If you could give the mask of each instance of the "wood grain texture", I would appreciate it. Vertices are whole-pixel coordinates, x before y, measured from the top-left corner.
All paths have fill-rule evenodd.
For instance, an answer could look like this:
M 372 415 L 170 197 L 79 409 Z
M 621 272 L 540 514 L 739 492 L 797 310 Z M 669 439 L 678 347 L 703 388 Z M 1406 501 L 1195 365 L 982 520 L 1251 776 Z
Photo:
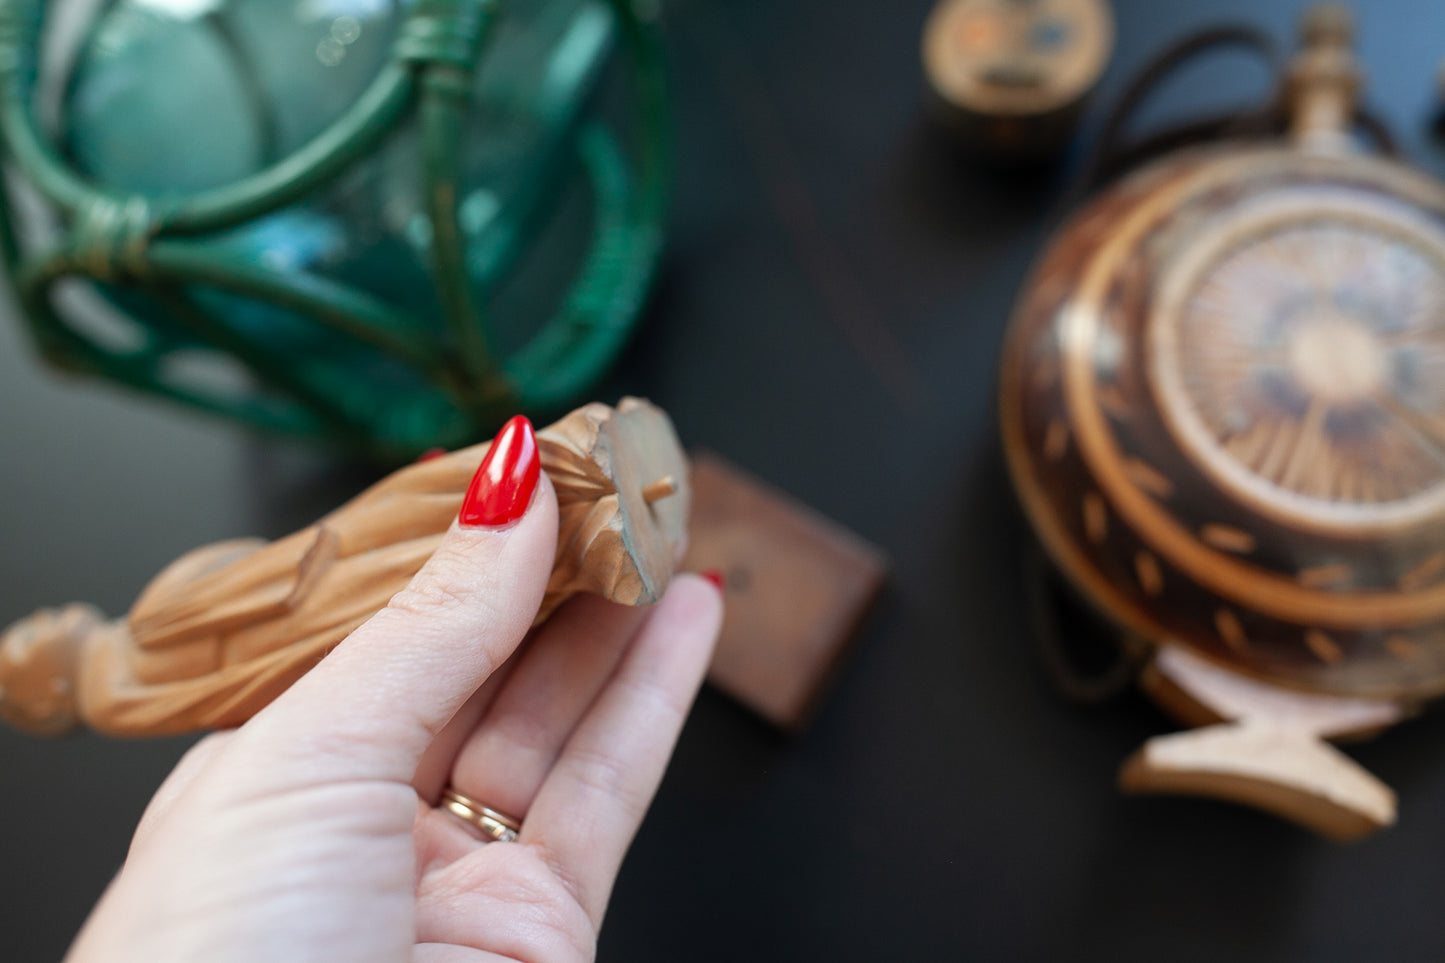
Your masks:
M 157 735 L 237 725 L 265 706 L 406 585 L 439 545 L 490 442 L 403 467 L 311 526 L 277 541 L 233 540 L 196 549 L 165 568 L 143 591 L 126 619 L 107 621 L 87 605 L 41 612 L 11 627 L 0 642 L 0 715 L 15 726 L 42 734 L 60 733 L 80 723 L 116 736 Z M 660 598 L 675 568 L 690 502 L 685 458 L 665 412 L 644 401 L 628 398 L 616 407 L 590 403 L 537 433 L 541 460 L 556 492 L 559 508 L 558 556 L 536 621 L 576 592 L 593 592 L 625 605 L 647 605 Z M 643 488 L 667 476 L 673 478 L 673 494 L 648 504 Z

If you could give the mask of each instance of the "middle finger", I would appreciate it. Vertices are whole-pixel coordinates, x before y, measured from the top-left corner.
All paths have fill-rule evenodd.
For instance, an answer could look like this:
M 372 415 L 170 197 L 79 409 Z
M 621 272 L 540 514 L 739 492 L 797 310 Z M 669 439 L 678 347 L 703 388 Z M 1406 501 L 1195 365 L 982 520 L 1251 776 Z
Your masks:
M 451 787 L 472 799 L 519 820 L 523 818 L 566 741 L 615 670 L 647 612 L 642 608 L 614 604 L 595 596 L 579 596 L 558 610 L 538 631 L 476 727 L 462 743 L 451 772 Z

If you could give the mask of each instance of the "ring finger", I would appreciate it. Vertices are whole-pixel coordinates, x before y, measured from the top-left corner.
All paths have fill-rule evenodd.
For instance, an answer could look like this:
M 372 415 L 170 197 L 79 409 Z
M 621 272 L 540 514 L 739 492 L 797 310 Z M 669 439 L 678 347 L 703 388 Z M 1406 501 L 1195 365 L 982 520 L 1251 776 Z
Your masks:
M 451 788 L 469 798 L 520 822 L 567 740 L 615 670 L 646 614 L 645 610 L 612 604 L 594 596 L 584 596 L 567 603 L 539 630 L 477 726 L 463 742 L 451 771 Z

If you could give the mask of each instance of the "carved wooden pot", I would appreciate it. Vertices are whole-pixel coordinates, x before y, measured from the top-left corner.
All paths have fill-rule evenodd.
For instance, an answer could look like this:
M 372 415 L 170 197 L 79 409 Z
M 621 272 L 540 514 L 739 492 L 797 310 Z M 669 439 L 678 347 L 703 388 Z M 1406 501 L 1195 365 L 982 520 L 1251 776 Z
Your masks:
M 1144 686 L 1188 724 L 1228 720 L 1228 727 L 1153 741 L 1124 768 L 1125 788 L 1206 793 L 1260 805 L 1336 836 L 1356 836 L 1393 820 L 1395 799 L 1389 789 L 1317 738 L 1376 730 L 1445 690 L 1445 186 L 1400 164 L 1341 150 L 1339 140 L 1308 140 L 1271 147 L 1196 149 L 1153 164 L 1110 188 L 1069 223 L 1042 259 L 1016 309 L 1003 355 L 1000 419 L 1011 475 L 1027 515 L 1058 570 L 1117 626 L 1157 646 Z

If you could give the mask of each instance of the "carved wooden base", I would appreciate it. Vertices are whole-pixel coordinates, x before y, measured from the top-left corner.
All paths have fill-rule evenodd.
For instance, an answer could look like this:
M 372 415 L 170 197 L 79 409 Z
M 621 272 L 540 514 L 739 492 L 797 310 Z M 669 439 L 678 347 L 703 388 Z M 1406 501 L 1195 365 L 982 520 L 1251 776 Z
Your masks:
M 1263 809 L 1338 841 L 1357 839 L 1395 823 L 1397 798 L 1390 788 L 1324 739 L 1367 736 L 1404 719 L 1406 711 L 1398 702 L 1306 693 L 1281 689 L 1229 671 L 1171 644 L 1163 647 L 1140 682 L 1153 699 L 1182 722 L 1203 728 L 1152 738 L 1122 766 L 1120 787 L 1134 793 L 1172 793 L 1212 797 Z

